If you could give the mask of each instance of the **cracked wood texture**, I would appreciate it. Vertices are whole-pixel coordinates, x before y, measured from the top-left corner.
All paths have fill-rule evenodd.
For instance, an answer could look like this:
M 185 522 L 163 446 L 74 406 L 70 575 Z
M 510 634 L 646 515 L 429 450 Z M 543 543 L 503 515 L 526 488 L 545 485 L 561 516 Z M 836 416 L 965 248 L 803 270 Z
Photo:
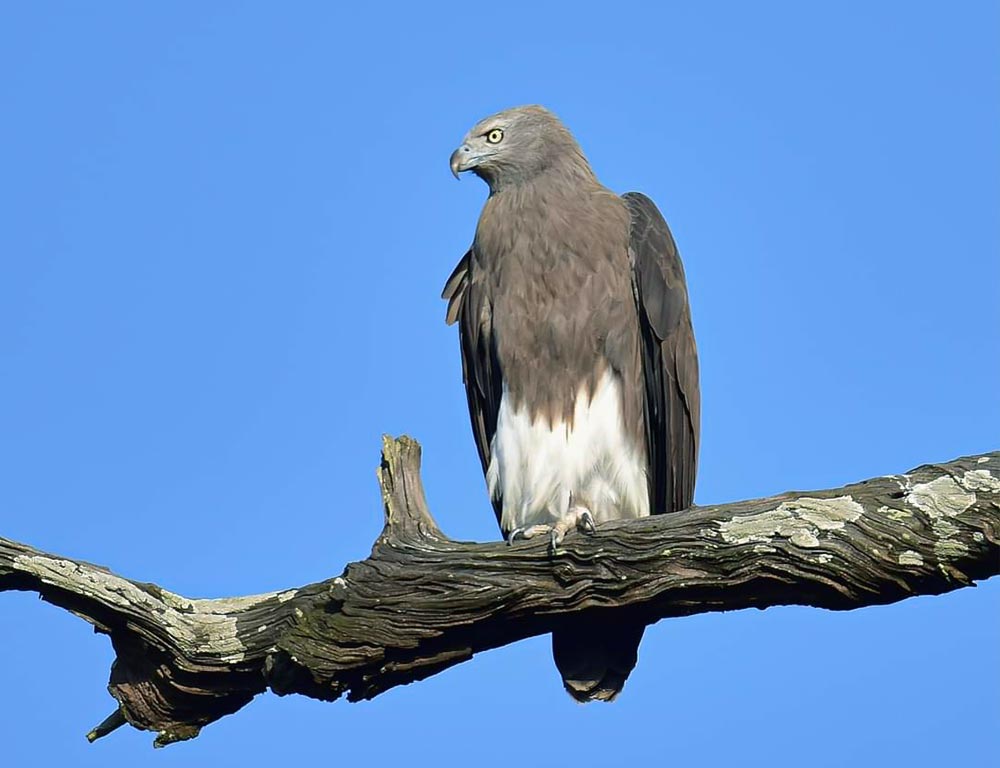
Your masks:
M 482 651 L 553 630 L 569 617 L 587 611 L 609 622 L 638 619 L 644 622 L 704 612 L 793 604 L 840 610 L 893 602 L 915 595 L 943 593 L 1000 574 L 1000 452 L 964 458 L 834 489 L 689 509 L 679 513 L 601 526 L 594 536 L 572 533 L 554 555 L 543 541 L 480 544 L 451 541 L 438 529 L 429 512 L 419 476 L 420 446 L 406 438 L 385 439 L 379 475 L 385 508 L 385 526 L 367 560 L 349 564 L 340 576 L 318 584 L 263 595 L 218 599 L 188 599 L 154 585 L 123 578 L 102 567 L 49 554 L 0 537 L 0 590 L 27 590 L 81 617 L 109 636 L 117 655 L 108 686 L 119 707 L 88 735 L 93 741 L 125 723 L 157 732 L 156 745 L 194 737 L 204 725 L 237 711 L 260 692 L 299 693 L 323 700 L 371 698 L 394 686 L 421 680 Z

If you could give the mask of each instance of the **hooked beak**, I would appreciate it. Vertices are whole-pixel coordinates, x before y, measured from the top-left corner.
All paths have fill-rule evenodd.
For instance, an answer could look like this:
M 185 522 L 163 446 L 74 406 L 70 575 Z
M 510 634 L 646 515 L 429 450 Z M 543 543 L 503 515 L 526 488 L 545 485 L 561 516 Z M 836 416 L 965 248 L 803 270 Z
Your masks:
M 450 170 L 457 180 L 460 173 L 471 169 L 475 164 L 478 158 L 473 155 L 471 148 L 467 144 L 463 144 L 453 152 L 450 158 Z

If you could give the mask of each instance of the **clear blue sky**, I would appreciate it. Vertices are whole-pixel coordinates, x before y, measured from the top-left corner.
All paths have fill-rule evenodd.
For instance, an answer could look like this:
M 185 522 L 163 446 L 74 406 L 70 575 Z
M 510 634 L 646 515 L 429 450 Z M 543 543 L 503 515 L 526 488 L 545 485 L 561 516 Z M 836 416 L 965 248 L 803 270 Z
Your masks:
M 1000 8 L 995 2 L 761 3 L 556 4 L 500 2 L 348 8 L 329 3 L 104 3 L 4 3 L 0 22 L 0 534 L 198 597 L 252 593 L 320 580 L 367 554 L 382 522 L 374 471 L 382 432 L 411 434 L 424 444 L 427 494 L 440 526 L 457 539 L 497 538 L 468 425 L 455 330 L 444 325 L 441 286 L 469 242 L 486 187 L 449 175 L 447 157 L 469 126 L 489 112 L 520 103 L 542 102 L 566 119 L 606 185 L 649 193 L 666 213 L 685 260 L 701 357 L 704 419 L 697 501 L 704 504 L 838 484 L 999 447 L 1000 439 Z M 82 735 L 114 708 L 104 689 L 113 652 L 86 624 L 26 594 L 0 594 L 0 731 L 6 765 L 189 766 L 311 761 L 349 765 L 611 766 L 642 759 L 664 765 L 829 766 L 983 764 L 996 754 L 1000 707 L 1000 582 L 953 594 L 849 613 L 792 608 L 665 621 L 648 630 L 637 669 L 618 703 L 581 707 L 564 695 L 543 637 L 484 654 L 443 674 L 359 705 L 263 696 L 190 742 L 154 754 L 150 734 L 124 730 L 91 747 Z

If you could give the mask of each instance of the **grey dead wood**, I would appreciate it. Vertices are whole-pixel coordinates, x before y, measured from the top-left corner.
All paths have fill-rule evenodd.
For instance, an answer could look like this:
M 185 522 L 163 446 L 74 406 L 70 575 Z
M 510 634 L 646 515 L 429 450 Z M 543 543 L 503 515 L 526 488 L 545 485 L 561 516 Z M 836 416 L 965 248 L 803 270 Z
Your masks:
M 157 746 L 194 737 L 203 726 L 240 709 L 259 693 L 300 694 L 323 700 L 371 698 L 392 687 L 423 679 L 485 650 L 554 630 L 571 615 L 605 612 L 609 621 L 634 620 L 645 622 L 706 612 L 795 604 L 840 610 L 895 602 L 912 596 L 944 593 L 1000 574 L 1000 452 L 968 457 L 833 489 L 688 509 L 683 512 L 602 526 L 595 535 L 571 534 L 554 557 L 544 541 L 507 545 L 457 542 L 444 536 L 430 515 L 419 476 L 420 448 L 414 440 L 385 438 L 379 473 L 386 523 L 367 560 L 349 564 L 338 578 L 286 591 L 238 598 L 190 599 L 150 584 L 123 578 L 102 567 L 40 551 L 0 537 L 0 591 L 27 590 L 79 616 L 110 637 L 116 656 L 108 688 L 119 707 L 87 736 L 94 741 L 125 723 L 156 732 Z

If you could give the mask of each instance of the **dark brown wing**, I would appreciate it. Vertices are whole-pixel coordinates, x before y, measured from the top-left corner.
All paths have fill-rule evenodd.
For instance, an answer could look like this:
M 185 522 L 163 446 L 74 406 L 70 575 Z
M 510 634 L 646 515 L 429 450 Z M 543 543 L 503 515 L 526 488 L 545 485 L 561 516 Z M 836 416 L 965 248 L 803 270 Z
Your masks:
M 445 320 L 449 325 L 458 322 L 464 380 L 473 432 L 485 476 L 490 462 L 490 446 L 496 430 L 502 392 L 502 378 L 496 354 L 496 348 L 492 332 L 492 307 L 483 284 L 475 279 L 473 267 L 473 254 L 471 250 L 464 255 L 448 280 L 441 296 L 449 301 Z M 502 509 L 500 497 L 491 500 L 499 523 Z
M 627 193 L 623 197 L 632 217 L 629 250 L 641 330 L 645 401 L 646 438 L 651 469 L 650 484 L 653 513 L 676 511 L 691 506 L 694 494 L 700 426 L 700 399 L 697 352 L 691 320 L 683 267 L 669 228 L 653 202 L 641 193 Z

